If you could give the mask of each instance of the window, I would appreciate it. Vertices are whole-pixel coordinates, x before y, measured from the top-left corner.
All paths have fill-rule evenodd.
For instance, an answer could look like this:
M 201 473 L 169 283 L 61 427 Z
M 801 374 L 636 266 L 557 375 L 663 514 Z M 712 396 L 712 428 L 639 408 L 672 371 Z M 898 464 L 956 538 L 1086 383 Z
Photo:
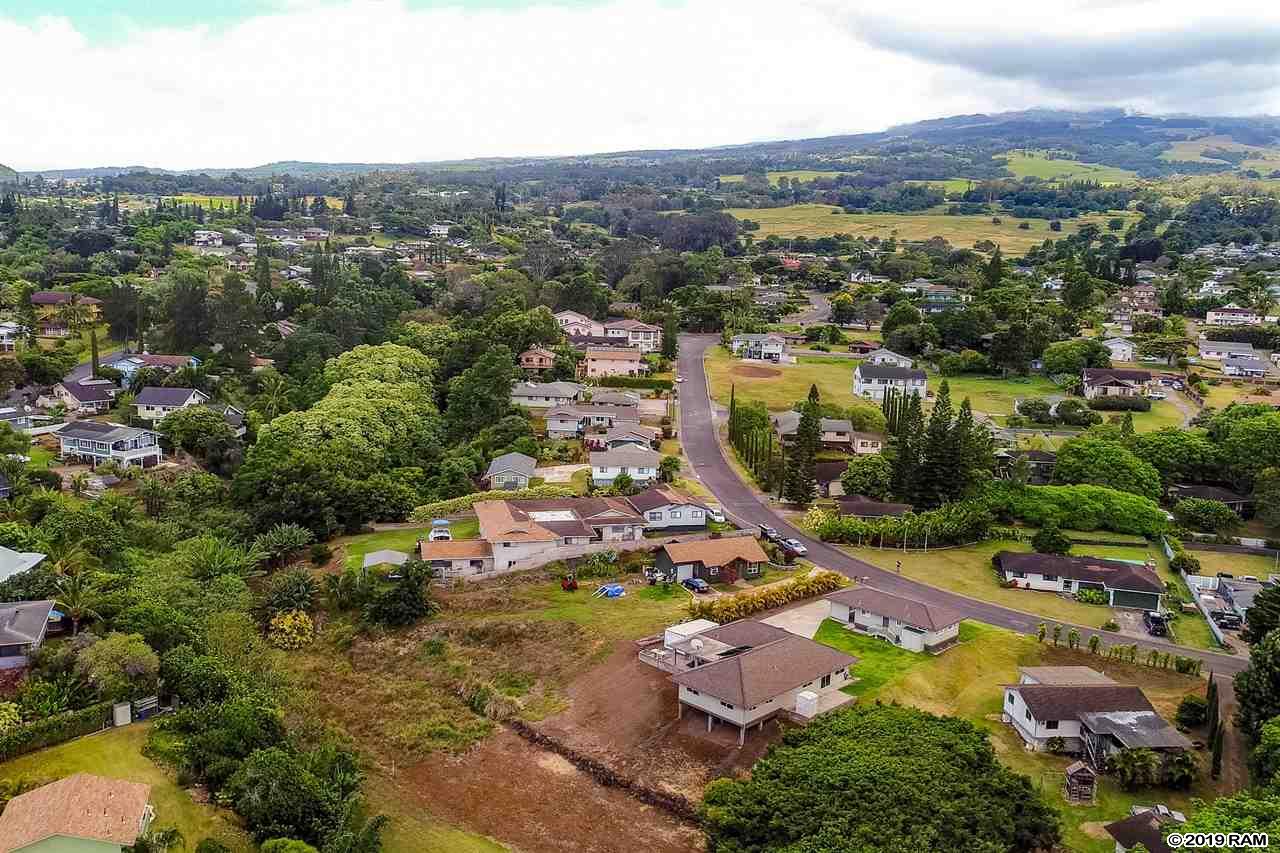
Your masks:
M 1010 691 L 1006 696 L 1008 704 L 1013 705 L 1015 702 L 1014 694 Z
M 658 521 L 662 520 L 663 516 L 662 511 L 657 511 L 653 512 L 648 512 L 648 519 L 651 521 Z
M 1022 572 L 1012 572 L 1012 577 L 1020 579 L 1025 578 L 1025 574 Z
M 703 516 L 703 511 L 700 509 L 691 509 L 691 518 L 696 519 L 701 519 Z
M 719 566 L 707 566 L 707 572 L 709 575 L 714 577 L 719 575 L 720 571 Z
M 1050 582 L 1055 582 L 1058 580 L 1058 576 L 1049 574 L 1043 575 L 1043 580 Z
M 672 510 L 670 513 L 670 517 L 673 519 L 680 519 L 682 516 L 682 510 Z
M 694 695 L 700 695 L 696 689 L 686 686 L 685 688 L 688 693 Z
M 828 674 L 823 676 L 820 680 L 820 687 L 825 688 L 830 686 L 831 682 L 831 675 Z
M 1055 720 L 1050 720 L 1045 722 L 1046 729 L 1053 730 L 1057 730 L 1059 726 L 1059 721 Z
M 726 708 L 734 710 L 735 706 L 722 700 L 721 699 L 720 704 Z
M 1024 716 L 1026 720 L 1032 720 L 1032 716 L 1029 708 L 1024 711 Z

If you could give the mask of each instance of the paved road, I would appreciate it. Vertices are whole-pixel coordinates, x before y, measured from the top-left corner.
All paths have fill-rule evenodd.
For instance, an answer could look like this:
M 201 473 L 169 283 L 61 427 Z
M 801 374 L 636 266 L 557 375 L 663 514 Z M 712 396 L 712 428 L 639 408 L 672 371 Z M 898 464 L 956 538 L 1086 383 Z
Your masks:
M 831 317 L 831 308 L 829 300 L 821 294 L 811 292 L 806 294 L 810 304 L 810 308 L 784 318 L 784 322 L 797 323 L 802 325 L 825 322 Z
M 89 378 L 91 370 L 91 362 L 87 361 L 73 368 L 64 378 L 67 381 L 80 381 Z M 101 353 L 99 358 L 100 364 L 106 365 L 121 358 L 125 351 L 122 350 Z
M 742 526 L 768 524 L 789 536 L 794 536 L 806 544 L 809 558 L 815 563 L 854 578 L 869 577 L 869 585 L 882 590 L 953 609 L 972 619 L 1027 634 L 1035 634 L 1040 623 L 1052 620 L 960 595 L 909 579 L 853 557 L 808 535 L 788 522 L 760 500 L 752 490 L 741 481 L 725 459 L 719 443 L 702 361 L 705 350 L 718 343 L 718 337 L 705 335 L 680 335 L 679 373 L 687 379 L 680 387 L 680 435 L 686 457 L 705 486 L 716 496 L 727 512 Z M 1140 646 L 1203 659 L 1208 669 L 1225 674 L 1233 674 L 1245 668 L 1248 658 L 1202 651 L 1156 640 L 1138 641 Z M 1076 627 L 1083 636 L 1099 632 L 1097 628 L 1064 624 L 1066 628 Z

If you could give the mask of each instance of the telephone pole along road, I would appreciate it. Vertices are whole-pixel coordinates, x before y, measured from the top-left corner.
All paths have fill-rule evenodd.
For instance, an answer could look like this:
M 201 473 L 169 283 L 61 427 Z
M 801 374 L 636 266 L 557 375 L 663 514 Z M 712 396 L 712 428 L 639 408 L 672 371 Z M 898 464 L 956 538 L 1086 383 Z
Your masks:
M 817 565 L 829 568 L 854 579 L 869 578 L 867 584 L 882 591 L 906 596 L 926 603 L 950 608 L 970 619 L 1026 634 L 1036 635 L 1039 624 L 1055 621 L 954 593 L 915 581 L 851 556 L 797 528 L 761 501 L 754 491 L 741 480 L 725 458 L 718 437 L 703 361 L 705 350 L 720 343 L 717 335 L 681 334 L 677 373 L 686 380 L 678 386 L 680 438 L 687 459 L 699 478 L 740 526 L 770 525 L 785 535 L 801 540 L 808 548 L 808 558 Z M 1248 666 L 1248 655 L 1234 656 L 1181 646 L 1152 638 L 1138 640 L 1139 646 L 1203 660 L 1206 671 L 1233 675 Z M 1068 630 L 1074 627 L 1085 637 L 1093 633 L 1109 636 L 1097 628 L 1061 623 Z M 749 382 L 739 399 L 750 399 Z

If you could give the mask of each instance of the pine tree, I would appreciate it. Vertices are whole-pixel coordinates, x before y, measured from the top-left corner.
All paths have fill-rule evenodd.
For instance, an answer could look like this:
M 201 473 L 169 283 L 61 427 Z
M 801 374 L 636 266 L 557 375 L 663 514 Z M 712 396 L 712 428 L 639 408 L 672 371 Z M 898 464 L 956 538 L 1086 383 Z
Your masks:
M 1122 442 L 1127 443 L 1133 439 L 1135 434 L 1132 412 L 1126 412 L 1121 422 L 1120 429 L 1120 438 Z
M 1003 277 L 1004 269 L 1002 254 L 999 246 L 997 246 L 991 257 L 989 262 L 984 272 L 985 285 L 990 288 L 994 288 L 999 287 Z
M 816 496 L 816 457 L 821 444 L 821 413 L 816 386 L 812 386 L 808 398 L 802 407 L 800 419 L 795 438 L 786 456 L 784 495 L 789 502 L 806 507 Z
M 926 427 L 922 450 L 918 490 L 921 505 L 928 507 L 938 507 L 949 498 L 958 470 L 958 460 L 955 456 L 959 449 L 953 441 L 953 413 L 950 400 L 949 382 L 943 380 L 936 395 L 935 402 Z
M 923 436 L 923 418 L 919 395 L 912 394 L 906 401 L 904 409 L 898 419 L 898 428 L 895 436 L 896 454 L 893 465 L 892 485 L 891 490 L 896 497 L 907 502 L 915 502 L 919 469 L 921 444 Z
M 962 401 L 953 429 L 954 458 L 956 466 L 950 494 L 952 500 L 962 499 L 974 488 L 988 481 L 995 467 L 995 448 L 990 431 L 975 421 L 969 398 Z

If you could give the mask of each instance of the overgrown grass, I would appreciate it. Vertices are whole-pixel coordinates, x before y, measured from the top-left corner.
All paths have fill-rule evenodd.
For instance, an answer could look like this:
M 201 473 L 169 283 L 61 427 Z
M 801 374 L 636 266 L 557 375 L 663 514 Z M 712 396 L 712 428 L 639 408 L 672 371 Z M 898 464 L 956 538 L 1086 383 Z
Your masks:
M 402 551 L 413 555 L 418 539 L 427 536 L 431 528 L 427 525 L 410 528 L 384 531 L 341 538 L 332 543 L 334 547 L 346 546 L 346 566 L 353 568 L 360 568 L 365 554 L 375 551 L 385 549 Z M 470 539 L 478 537 L 478 519 L 472 517 L 453 520 L 449 527 L 454 539 Z
M 254 849 L 234 814 L 226 810 L 195 802 L 186 791 L 177 785 L 168 770 L 157 765 L 141 753 L 152 725 L 140 723 L 75 740 L 14 759 L 0 765 L 0 780 L 26 779 L 38 782 L 50 782 L 78 772 L 87 772 L 111 778 L 144 783 L 152 785 L 151 802 L 156 808 L 155 827 L 179 829 L 191 850 L 204 837 L 216 838 L 235 851 L 248 851 Z
M 366 783 L 366 790 L 371 809 L 390 816 L 391 822 L 383 838 L 383 853 L 502 853 L 511 849 L 492 839 L 451 827 L 433 820 L 419 808 L 410 805 L 415 799 L 414 793 L 398 791 L 394 782 L 384 775 L 372 775 Z

